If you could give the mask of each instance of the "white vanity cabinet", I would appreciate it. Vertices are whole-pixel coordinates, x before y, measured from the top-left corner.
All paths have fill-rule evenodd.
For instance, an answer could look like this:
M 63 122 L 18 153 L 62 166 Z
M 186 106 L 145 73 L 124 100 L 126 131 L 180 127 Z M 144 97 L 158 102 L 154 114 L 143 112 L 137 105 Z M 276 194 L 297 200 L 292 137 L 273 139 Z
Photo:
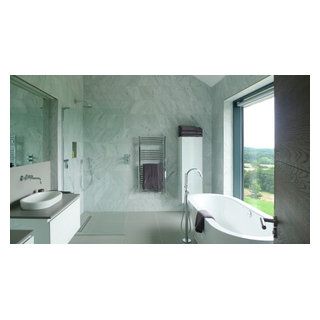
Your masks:
M 78 230 L 80 227 L 80 199 L 78 199 L 74 202 L 61 213 L 50 221 L 49 220 L 50 230 L 50 243 L 68 243 Z
M 56 214 L 52 215 L 52 217 L 27 217 L 11 218 L 10 229 L 24 229 L 33 230 L 34 242 L 36 244 L 63 244 L 68 243 L 80 227 L 80 199 L 79 197 L 64 207 Z M 29 213 L 25 213 L 26 216 Z

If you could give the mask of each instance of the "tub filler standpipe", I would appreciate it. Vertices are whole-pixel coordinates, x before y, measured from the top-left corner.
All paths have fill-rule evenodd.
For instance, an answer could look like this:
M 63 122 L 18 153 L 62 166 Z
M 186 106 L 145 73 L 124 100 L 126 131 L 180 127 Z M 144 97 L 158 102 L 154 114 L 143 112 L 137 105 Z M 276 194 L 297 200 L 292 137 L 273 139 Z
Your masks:
M 184 232 L 185 236 L 182 240 L 184 243 L 191 243 L 191 239 L 189 238 L 189 234 L 191 230 L 191 224 L 190 213 L 188 207 L 188 193 L 189 195 L 188 186 L 188 176 L 190 172 L 195 171 L 198 173 L 201 178 L 203 178 L 203 176 L 200 170 L 196 168 L 192 168 L 188 170 L 185 175 L 185 179 L 184 190 L 185 190 L 184 197 L 184 211 L 181 222 L 181 228 L 183 224 L 183 220 L 184 220 L 185 228 Z

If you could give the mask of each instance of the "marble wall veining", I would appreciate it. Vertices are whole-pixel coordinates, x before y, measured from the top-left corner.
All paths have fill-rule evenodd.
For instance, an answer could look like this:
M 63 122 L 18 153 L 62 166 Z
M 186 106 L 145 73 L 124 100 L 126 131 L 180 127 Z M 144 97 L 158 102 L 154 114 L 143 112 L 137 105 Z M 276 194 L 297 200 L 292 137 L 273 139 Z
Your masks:
M 211 88 L 192 76 L 84 76 L 84 100 L 94 108 L 84 109 L 84 163 L 85 211 L 171 211 L 180 210 L 178 183 L 178 141 L 177 130 L 179 124 L 201 126 L 204 130 L 203 146 L 204 180 L 204 192 L 211 192 L 212 176 L 211 166 L 212 160 L 212 101 Z M 167 139 L 167 188 L 166 193 L 152 193 L 138 192 L 137 158 L 137 146 L 136 141 L 139 136 L 156 136 L 165 135 Z M 131 154 L 131 161 L 127 165 L 122 157 L 126 154 Z
M 177 128 L 179 124 L 200 126 L 204 129 L 203 150 L 204 192 L 224 193 L 224 101 L 228 98 L 267 77 L 262 75 L 226 76 L 212 88 L 192 76 L 58 76 L 24 75 L 19 77 L 56 98 L 59 106 L 52 109 L 51 117 L 56 118 L 56 124 L 51 121 L 50 134 L 52 139 L 58 141 L 56 149 L 50 148 L 58 160 L 57 168 L 51 163 L 51 183 L 59 188 L 81 194 L 82 210 L 91 212 L 122 211 L 171 211 L 180 210 L 178 183 L 178 145 Z M 137 136 L 152 136 L 164 134 L 167 138 L 167 189 L 165 194 L 138 192 L 137 153 Z M 78 150 L 78 158 L 72 158 L 71 147 L 73 142 L 77 142 Z M 131 154 L 130 162 L 126 164 L 124 158 L 124 154 Z M 67 169 L 63 164 L 63 156 L 69 160 Z M 83 104 L 92 105 L 92 108 L 83 108 Z
M 225 77 L 211 89 L 211 94 L 213 102 L 212 122 L 212 193 L 224 193 L 224 101 L 228 98 L 240 92 L 265 78 L 265 75 L 230 75 Z

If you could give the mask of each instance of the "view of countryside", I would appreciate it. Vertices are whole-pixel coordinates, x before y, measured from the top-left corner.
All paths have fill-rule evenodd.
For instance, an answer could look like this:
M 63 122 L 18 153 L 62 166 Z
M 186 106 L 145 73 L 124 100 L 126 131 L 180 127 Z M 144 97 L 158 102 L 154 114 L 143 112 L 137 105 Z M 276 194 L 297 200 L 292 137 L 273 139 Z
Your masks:
M 244 148 L 244 197 L 244 201 L 266 213 L 272 215 L 274 214 L 274 149 L 264 149 Z
M 243 162 L 243 169 L 244 201 L 272 216 L 274 215 L 274 99 L 270 98 L 244 108 L 244 139 Z

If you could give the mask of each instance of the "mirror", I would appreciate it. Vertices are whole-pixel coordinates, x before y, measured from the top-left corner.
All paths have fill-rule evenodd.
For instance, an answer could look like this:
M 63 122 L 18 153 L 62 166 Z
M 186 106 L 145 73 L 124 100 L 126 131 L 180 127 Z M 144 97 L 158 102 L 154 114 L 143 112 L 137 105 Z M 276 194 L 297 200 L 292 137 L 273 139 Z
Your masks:
M 50 99 L 47 94 L 23 81 L 23 80 L 15 76 L 11 76 L 10 95 L 10 167 L 19 166 L 46 161 L 50 160 Z

